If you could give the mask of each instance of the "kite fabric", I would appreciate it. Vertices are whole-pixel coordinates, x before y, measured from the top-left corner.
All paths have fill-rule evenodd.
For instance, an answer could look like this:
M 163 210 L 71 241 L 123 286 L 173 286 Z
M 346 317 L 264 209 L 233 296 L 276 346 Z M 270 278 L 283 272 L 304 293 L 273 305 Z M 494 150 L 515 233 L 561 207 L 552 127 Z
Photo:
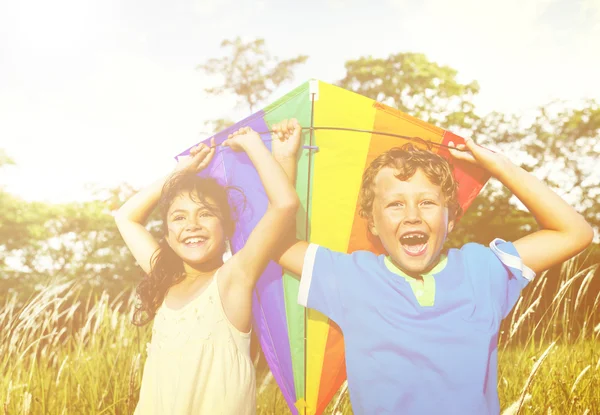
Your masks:
M 271 148 L 269 131 L 272 125 L 284 119 L 296 118 L 303 128 L 304 148 L 299 158 L 296 189 L 302 203 L 297 216 L 297 237 L 342 252 L 369 250 L 379 254 L 384 252 L 377 238 L 370 235 L 365 220 L 358 215 L 358 196 L 363 172 L 372 160 L 392 147 L 399 147 L 410 142 L 420 148 L 428 148 L 451 160 L 459 187 L 459 202 L 464 212 L 490 177 L 488 173 L 472 165 L 454 160 L 445 147 L 451 141 L 457 144 L 464 143 L 463 138 L 366 97 L 317 80 L 312 80 L 303 84 L 272 104 L 213 136 L 218 146 L 235 130 L 248 126 L 260 133 L 267 147 Z M 343 336 L 339 328 L 320 313 L 297 305 L 299 281 L 272 261 L 258 282 L 254 293 L 253 304 L 254 328 L 269 366 L 293 414 L 320 415 L 346 379 Z M 232 204 L 242 207 L 235 233 L 231 241 L 232 251 L 237 252 L 244 244 L 252 230 L 266 210 L 268 201 L 259 177 L 247 155 L 219 146 L 212 162 L 200 175 L 215 177 L 223 185 L 236 186 L 243 191 L 243 196 L 232 193 Z M 189 149 L 177 156 L 189 155 Z M 399 138 L 397 135 L 421 139 Z M 210 138 L 202 141 L 209 144 Z

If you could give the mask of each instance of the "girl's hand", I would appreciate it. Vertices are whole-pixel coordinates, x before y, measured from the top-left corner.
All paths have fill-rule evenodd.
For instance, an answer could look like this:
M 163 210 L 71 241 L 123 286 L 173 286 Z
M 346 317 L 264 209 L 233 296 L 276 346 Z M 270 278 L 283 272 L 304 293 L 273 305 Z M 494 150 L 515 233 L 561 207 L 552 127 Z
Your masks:
M 248 127 L 244 127 L 240 129 L 229 135 L 227 139 L 223 141 L 222 146 L 229 147 L 235 151 L 244 151 L 251 146 L 255 145 L 258 143 L 263 143 L 258 133 L 255 132 L 252 128 Z
M 501 154 L 497 153 L 478 145 L 470 138 L 465 138 L 465 144 L 455 145 L 453 141 L 449 142 L 449 146 L 457 149 L 450 148 L 449 151 L 453 157 L 459 160 L 465 161 L 485 169 L 494 175 L 503 168 L 505 164 L 510 162 L 506 157 Z M 455 149 L 464 150 L 465 148 L 469 151 L 459 151 Z
M 288 119 L 285 119 L 277 123 L 272 126 L 272 152 L 274 157 L 279 160 L 286 158 L 295 158 L 301 145 L 301 136 L 302 129 L 296 118 Z
M 189 171 L 197 173 L 201 171 L 208 166 L 215 152 L 215 147 L 214 138 L 212 138 L 210 147 L 202 143 L 195 146 L 190 149 L 190 156 L 180 157 L 178 163 L 175 168 L 176 171 Z

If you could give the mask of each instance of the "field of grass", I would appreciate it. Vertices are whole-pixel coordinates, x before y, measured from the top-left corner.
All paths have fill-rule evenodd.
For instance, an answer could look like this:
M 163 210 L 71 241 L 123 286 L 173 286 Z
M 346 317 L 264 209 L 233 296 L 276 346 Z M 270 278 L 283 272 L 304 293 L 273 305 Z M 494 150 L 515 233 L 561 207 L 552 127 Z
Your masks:
M 98 298 L 84 297 L 74 282 L 45 288 L 23 305 L 18 305 L 15 297 L 8 298 L 0 307 L 0 410 L 7 414 L 131 414 L 137 401 L 147 343 L 150 339 L 150 327 L 137 328 L 130 323 L 133 297 L 129 295 L 110 300 L 106 294 Z M 542 275 L 525 292 L 511 316 L 504 321 L 499 342 L 499 393 L 504 414 L 600 414 L 600 317 L 597 312 L 600 301 L 600 296 L 594 276 L 598 264 L 582 270 L 576 259 L 564 264 L 557 285 Z M 285 402 L 268 371 L 259 371 L 257 382 L 259 415 L 290 413 Z M 328 414 L 352 414 L 346 391 L 343 387 L 326 410 Z

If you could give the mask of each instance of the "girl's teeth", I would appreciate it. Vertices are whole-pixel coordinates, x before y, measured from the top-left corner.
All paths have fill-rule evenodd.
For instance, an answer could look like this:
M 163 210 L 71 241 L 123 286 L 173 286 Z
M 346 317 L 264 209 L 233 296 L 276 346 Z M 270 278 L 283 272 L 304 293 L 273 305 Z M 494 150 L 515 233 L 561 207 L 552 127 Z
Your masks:
M 204 240 L 200 238 L 189 238 L 191 239 L 187 239 L 186 242 L 187 244 L 191 244 L 196 243 L 203 242 Z

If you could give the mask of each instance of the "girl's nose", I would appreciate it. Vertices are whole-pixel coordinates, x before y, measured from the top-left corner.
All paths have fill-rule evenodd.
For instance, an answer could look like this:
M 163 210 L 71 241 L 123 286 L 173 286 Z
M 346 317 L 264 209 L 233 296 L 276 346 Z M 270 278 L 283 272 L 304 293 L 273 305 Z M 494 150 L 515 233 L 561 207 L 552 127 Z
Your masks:
M 192 218 L 188 220 L 186 224 L 186 230 L 192 230 L 199 229 L 202 227 L 200 223 L 197 219 L 193 218 Z

